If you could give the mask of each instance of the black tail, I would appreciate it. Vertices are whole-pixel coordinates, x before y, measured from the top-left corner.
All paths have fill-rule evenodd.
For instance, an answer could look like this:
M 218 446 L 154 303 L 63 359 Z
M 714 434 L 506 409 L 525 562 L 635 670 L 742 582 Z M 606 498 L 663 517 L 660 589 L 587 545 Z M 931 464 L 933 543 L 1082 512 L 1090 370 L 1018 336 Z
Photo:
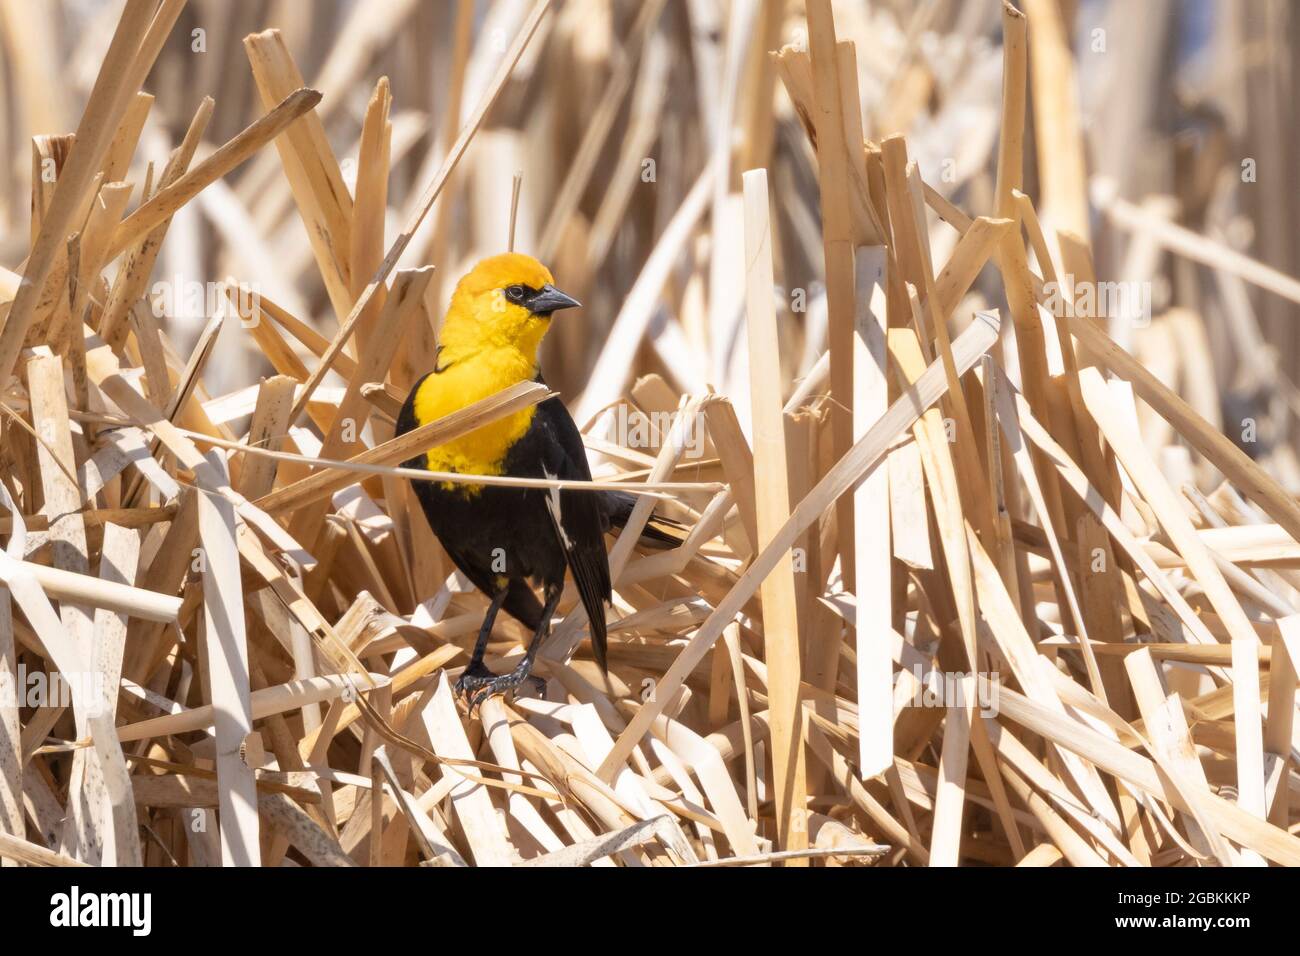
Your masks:
M 640 542 L 649 546 L 662 548 L 677 547 L 684 543 L 689 534 L 689 529 L 674 520 L 655 515 L 653 511 L 640 534 Z M 609 522 L 612 526 L 625 527 L 637 499 L 635 495 L 629 493 L 616 491 L 603 491 L 602 496 L 602 505 Z

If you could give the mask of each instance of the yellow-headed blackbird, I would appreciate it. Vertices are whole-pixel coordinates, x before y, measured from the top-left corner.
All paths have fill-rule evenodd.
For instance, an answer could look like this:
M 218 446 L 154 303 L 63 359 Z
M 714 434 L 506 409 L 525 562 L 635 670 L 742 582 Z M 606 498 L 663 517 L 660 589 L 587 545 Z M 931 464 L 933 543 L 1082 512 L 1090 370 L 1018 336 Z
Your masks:
M 611 524 L 624 524 L 635 500 L 629 494 L 425 481 L 414 485 L 428 522 L 455 564 L 491 600 L 469 664 L 456 688 L 471 697 L 471 706 L 489 695 L 514 689 L 527 678 L 561 595 L 567 566 L 589 619 L 593 652 L 603 670 L 606 666 L 606 627 L 604 605 L 612 597 L 604 534 Z M 512 252 L 482 260 L 457 285 L 441 330 L 435 368 L 416 383 L 400 412 L 396 428 L 399 435 L 522 381 L 540 380 L 537 350 L 555 311 L 580 305 L 554 286 L 552 274 L 536 259 Z M 559 398 L 553 398 L 485 425 L 405 463 L 407 467 L 471 474 L 578 480 L 591 480 L 581 434 Z M 522 662 L 508 675 L 496 676 L 482 662 L 496 614 L 502 607 L 534 632 Z M 681 543 L 680 526 L 659 518 L 644 533 L 651 541 Z M 540 585 L 543 596 L 540 602 L 531 585 Z

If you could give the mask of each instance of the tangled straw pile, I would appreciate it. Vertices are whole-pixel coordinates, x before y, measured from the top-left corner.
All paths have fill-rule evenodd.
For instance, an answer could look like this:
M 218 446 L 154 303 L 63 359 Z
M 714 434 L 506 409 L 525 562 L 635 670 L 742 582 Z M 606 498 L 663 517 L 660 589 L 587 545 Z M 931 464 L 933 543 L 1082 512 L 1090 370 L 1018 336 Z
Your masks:
M 23 691 L 64 674 L 70 698 L 0 699 L 0 858 L 33 864 L 506 865 L 930 864 L 1223 865 L 1299 862 L 1293 740 L 1300 639 L 1300 506 L 1207 418 L 1204 390 L 1189 404 L 1113 340 L 1083 305 L 1097 287 L 1073 59 L 1055 0 L 1003 8 L 1001 51 L 979 44 L 980 4 L 921 4 L 912 20 L 872 25 L 893 43 L 888 75 L 864 74 L 852 36 L 867 34 L 860 12 L 836 23 L 828 0 L 758 5 L 648 2 L 617 16 L 600 0 L 495 4 L 476 31 L 473 5 L 361 4 L 325 57 L 275 29 L 244 38 L 260 116 L 243 130 L 206 98 L 164 165 L 141 161 L 165 136 L 144 81 L 179 70 L 169 42 L 184 0 L 126 0 L 75 134 L 34 138 L 31 246 L 0 271 L 0 380 L 10 381 L 3 404 L 0 675 Z M 587 317 L 557 324 L 545 365 L 584 427 L 599 483 L 639 491 L 641 505 L 609 553 L 615 588 L 607 677 L 594 665 L 571 593 L 541 659 L 547 699 L 493 699 L 471 714 L 451 693 L 486 606 L 437 549 L 399 461 L 549 395 L 529 382 L 395 440 L 392 419 L 411 382 L 434 363 L 435 321 L 460 261 L 516 236 L 588 304 Z M 393 111 L 397 87 L 350 100 L 372 55 L 401 39 L 408 19 L 446 39 L 439 143 L 410 175 L 428 115 Z M 1112 194 L 1096 197 L 1112 221 L 1195 261 L 1212 261 L 1230 290 L 1249 282 L 1296 301 L 1294 280 Z M 926 181 L 900 130 L 915 126 L 925 143 L 962 141 L 954 178 Z M 237 273 L 195 329 L 175 313 L 213 260 Z M 679 549 L 641 550 L 636 532 L 654 507 L 691 530 Z M 941 5 L 963 25 L 943 60 L 920 46 Z M 1026 191 L 1026 97 L 1032 86 L 1041 223 Z M 527 635 L 500 619 L 487 663 L 503 672 Z M 1175 378 L 1207 367 L 1206 351 L 1180 345 Z M 28 56 L 17 80 L 20 101 L 48 65 Z M 294 48 L 316 62 L 321 93 L 305 86 Z M 207 79 L 247 91 L 232 58 Z M 200 3 L 214 49 L 237 49 Z M 951 198 L 963 187 L 991 215 L 969 216 Z M 511 208 L 510 172 L 523 164 L 525 204 Z M 996 179 L 978 200 L 986 157 L 996 147 Z M 1181 312 L 1155 328 L 1200 327 Z M 27 95 L 28 117 L 58 106 Z

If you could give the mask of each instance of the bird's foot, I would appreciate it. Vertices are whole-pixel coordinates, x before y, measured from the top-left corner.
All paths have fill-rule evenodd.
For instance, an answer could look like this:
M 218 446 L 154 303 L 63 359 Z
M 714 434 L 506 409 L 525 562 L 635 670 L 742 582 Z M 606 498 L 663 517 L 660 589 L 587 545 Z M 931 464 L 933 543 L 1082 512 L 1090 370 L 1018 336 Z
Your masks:
M 493 674 L 480 660 L 470 664 L 455 682 L 454 689 L 456 696 L 470 700 L 481 687 L 495 679 L 497 675 Z
M 517 690 L 521 685 L 528 684 L 538 696 L 544 696 L 545 682 L 542 678 L 531 674 L 531 662 L 526 658 L 514 669 L 506 675 L 495 675 L 480 665 L 481 669 L 473 672 L 467 669 L 457 682 L 456 691 L 468 698 L 468 709 L 471 713 L 487 698 Z

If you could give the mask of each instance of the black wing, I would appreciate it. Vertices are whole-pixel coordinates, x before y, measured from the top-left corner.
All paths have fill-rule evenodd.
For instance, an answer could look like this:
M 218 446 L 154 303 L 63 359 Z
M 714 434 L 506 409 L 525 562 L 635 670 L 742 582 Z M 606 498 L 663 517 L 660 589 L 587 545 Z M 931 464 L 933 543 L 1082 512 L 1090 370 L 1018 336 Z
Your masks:
M 606 669 L 606 628 L 604 604 L 611 599 L 611 584 L 604 540 L 606 519 L 597 491 L 565 490 L 546 495 L 546 506 L 589 619 L 592 644 L 596 659 L 602 670 Z M 549 399 L 539 405 L 532 424 L 540 433 L 544 472 L 549 476 L 565 480 L 592 480 L 581 435 L 570 415 L 558 399 Z

